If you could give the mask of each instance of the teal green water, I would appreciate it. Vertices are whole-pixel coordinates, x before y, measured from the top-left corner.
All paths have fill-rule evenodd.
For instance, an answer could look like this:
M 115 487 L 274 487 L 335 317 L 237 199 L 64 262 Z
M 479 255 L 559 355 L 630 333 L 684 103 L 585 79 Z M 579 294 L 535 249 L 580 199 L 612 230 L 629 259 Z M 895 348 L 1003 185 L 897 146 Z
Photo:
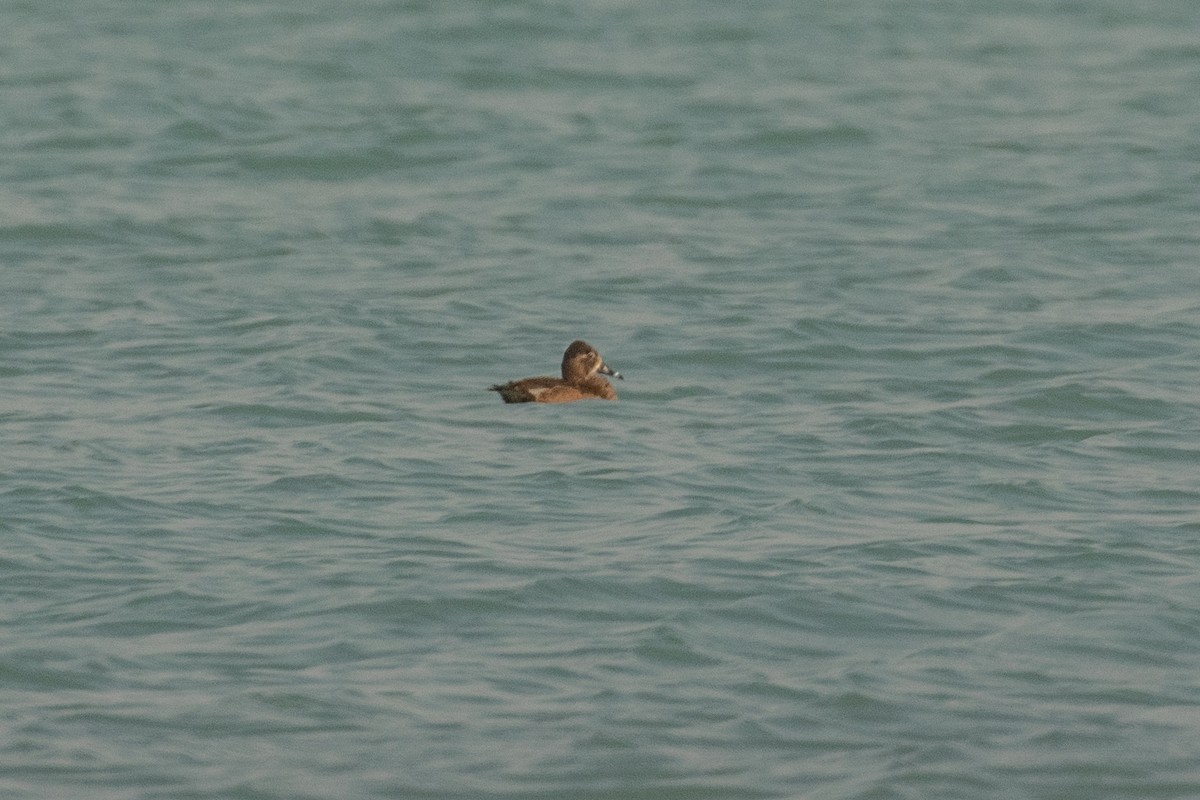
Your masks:
M 347 798 L 651 800 L 1154 799 L 1200 797 L 1200 105 L 1200 5 L 1182 0 L 934 2 L 295 2 L 127 3 L 7 2 L 0 18 L 0 748 L 0 795 L 9 800 L 292 800 Z M 486 386 L 555 369 L 564 346 L 582 336 L 623 373 L 620 402 L 506 407 Z

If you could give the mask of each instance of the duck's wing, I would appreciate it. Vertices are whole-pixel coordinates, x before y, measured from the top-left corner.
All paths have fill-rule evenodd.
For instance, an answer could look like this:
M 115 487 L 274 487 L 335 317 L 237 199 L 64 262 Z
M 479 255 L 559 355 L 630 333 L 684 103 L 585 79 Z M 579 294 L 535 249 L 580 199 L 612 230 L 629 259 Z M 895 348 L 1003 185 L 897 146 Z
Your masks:
M 533 377 L 491 386 L 490 390 L 497 391 L 506 403 L 535 402 L 554 402 L 556 401 L 542 399 L 543 395 L 564 384 L 561 378 L 545 377 Z

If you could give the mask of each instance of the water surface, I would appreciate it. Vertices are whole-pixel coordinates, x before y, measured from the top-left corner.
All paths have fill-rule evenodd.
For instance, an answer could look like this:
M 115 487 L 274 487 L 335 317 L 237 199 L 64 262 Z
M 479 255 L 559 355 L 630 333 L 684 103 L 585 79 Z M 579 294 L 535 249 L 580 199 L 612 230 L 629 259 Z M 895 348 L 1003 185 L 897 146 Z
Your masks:
M 1200 356 L 1198 7 L 1189 2 L 750 2 L 346 2 L 130 3 L 11 3 L 0 14 L 0 142 L 0 588 L 0 789 L 6 798 L 596 798 L 861 798 L 1192 798 L 1200 795 L 1200 529 L 1198 360 Z M 619 403 L 505 407 L 486 386 L 555 369 L 566 343 L 582 336 L 625 374 Z

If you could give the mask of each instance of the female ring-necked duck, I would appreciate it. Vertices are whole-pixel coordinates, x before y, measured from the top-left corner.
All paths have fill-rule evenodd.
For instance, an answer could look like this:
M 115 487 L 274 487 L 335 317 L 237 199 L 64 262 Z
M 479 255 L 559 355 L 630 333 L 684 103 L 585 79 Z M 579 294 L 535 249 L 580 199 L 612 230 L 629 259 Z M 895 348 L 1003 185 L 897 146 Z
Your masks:
M 599 376 L 604 374 L 623 380 L 622 375 L 607 366 L 598 352 L 584 341 L 576 340 L 570 344 L 564 353 L 561 366 L 562 378 L 548 377 L 532 377 L 491 386 L 490 390 L 498 392 L 505 403 L 537 402 L 546 403 L 561 403 L 593 398 L 616 400 L 617 395 L 610 382 Z

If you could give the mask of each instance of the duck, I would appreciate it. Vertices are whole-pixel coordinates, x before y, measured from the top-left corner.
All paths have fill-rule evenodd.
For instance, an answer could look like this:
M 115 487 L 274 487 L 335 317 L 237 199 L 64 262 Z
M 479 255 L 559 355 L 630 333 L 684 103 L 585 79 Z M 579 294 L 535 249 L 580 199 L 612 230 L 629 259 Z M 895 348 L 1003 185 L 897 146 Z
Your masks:
M 609 367 L 595 348 L 581 340 L 575 340 L 564 351 L 561 366 L 562 378 L 548 376 L 531 377 L 491 386 L 488 390 L 497 392 L 505 403 L 537 402 L 542 403 L 564 403 L 587 399 L 617 400 L 617 394 L 610 382 L 600 375 L 604 375 L 623 380 L 623 376 Z

